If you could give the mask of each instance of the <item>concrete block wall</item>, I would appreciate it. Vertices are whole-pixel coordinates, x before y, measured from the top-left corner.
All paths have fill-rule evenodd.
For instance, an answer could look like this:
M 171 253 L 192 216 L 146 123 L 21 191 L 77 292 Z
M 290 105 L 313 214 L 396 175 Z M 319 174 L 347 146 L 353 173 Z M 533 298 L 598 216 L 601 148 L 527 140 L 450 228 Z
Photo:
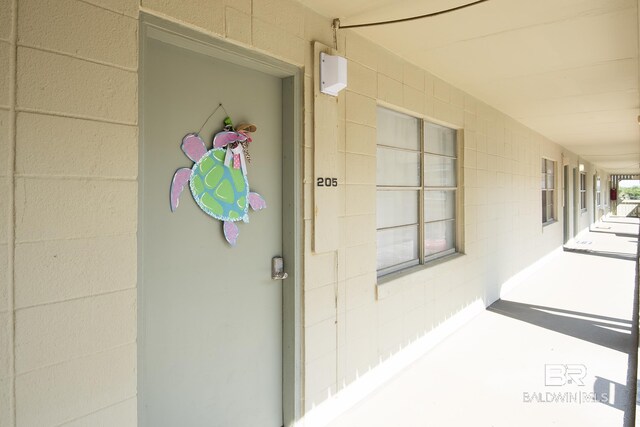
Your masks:
M 562 243 L 561 222 L 543 228 L 540 223 L 540 156 L 561 160 L 562 148 L 440 79 L 351 32 L 338 33 L 338 51 L 349 59 L 349 88 L 339 97 L 339 206 L 340 242 L 338 250 L 321 254 L 312 252 L 313 142 L 313 41 L 333 45 L 331 22 L 291 0 L 65 0 L 45 2 L 34 0 L 0 0 L 0 361 L 0 426 L 136 426 L 136 266 L 138 115 L 137 80 L 139 14 L 141 10 L 266 53 L 305 68 L 304 147 L 304 408 L 310 409 L 478 298 L 487 304 L 496 299 L 503 281 Z M 384 105 L 464 129 L 464 255 L 380 286 L 376 285 L 375 206 L 376 104 Z
M 13 274 L 10 267 L 13 263 L 13 251 L 10 243 L 13 239 L 13 228 L 12 224 L 13 210 L 13 165 L 14 149 L 12 141 L 14 137 L 14 129 L 13 125 L 15 114 L 12 107 L 14 103 L 14 92 L 12 84 L 12 77 L 15 66 L 15 43 L 13 13 L 14 6 L 11 0 L 0 0 L 0 426 L 10 426 L 13 421 L 13 413 L 14 399 L 13 395 L 14 367 L 13 353 L 14 331 L 12 282 Z
M 5 82 L 0 108 L 2 136 L 2 241 L 0 265 L 1 315 L 0 426 L 136 425 L 136 244 L 137 216 L 137 115 L 138 7 L 123 1 L 104 2 L 11 0 L 0 3 L 1 30 L 9 29 L 7 41 L 1 41 L 2 64 L 12 64 L 8 72 L 2 71 Z

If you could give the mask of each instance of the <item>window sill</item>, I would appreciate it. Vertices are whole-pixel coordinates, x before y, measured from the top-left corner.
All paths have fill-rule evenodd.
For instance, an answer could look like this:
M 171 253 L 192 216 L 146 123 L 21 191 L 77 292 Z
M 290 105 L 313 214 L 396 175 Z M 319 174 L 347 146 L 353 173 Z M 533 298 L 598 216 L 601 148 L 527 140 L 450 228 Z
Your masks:
M 558 222 L 556 219 L 554 219 L 549 221 L 548 221 L 544 223 L 542 223 L 543 228 L 550 225 L 554 224 Z
M 377 279 L 376 290 L 377 298 L 378 300 L 383 299 L 399 291 L 405 281 L 410 281 L 408 277 L 418 273 L 426 271 L 448 262 L 463 258 L 465 254 L 460 252 L 457 252 L 429 261 L 425 264 L 418 265 L 385 275 Z

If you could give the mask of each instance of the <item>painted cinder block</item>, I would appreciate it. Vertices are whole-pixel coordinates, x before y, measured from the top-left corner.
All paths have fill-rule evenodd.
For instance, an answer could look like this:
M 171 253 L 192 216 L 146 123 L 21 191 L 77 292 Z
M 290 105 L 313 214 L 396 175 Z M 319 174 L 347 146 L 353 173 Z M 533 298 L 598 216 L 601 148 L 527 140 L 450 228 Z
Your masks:
M 37 369 L 97 353 L 136 341 L 136 290 L 129 290 L 57 303 L 37 306 L 16 311 L 15 342 L 15 354 L 16 370 L 17 374 L 29 372 Z
M 142 3 L 146 3 L 146 1 L 136 0 L 81 0 L 100 7 L 135 18 L 139 17 L 138 16 L 139 5 Z
M 8 378 L 6 379 L 0 379 L 0 425 L 4 427 L 5 426 L 13 426 L 12 415 L 12 410 L 11 397 L 13 388 L 12 387 L 12 380 Z
M 254 17 L 252 21 L 252 40 L 254 47 L 263 50 L 284 60 L 293 64 L 302 66 L 305 62 L 305 48 L 307 44 L 303 39 L 296 36 L 271 23 L 263 21 Z
M 318 41 L 328 46 L 334 46 L 333 37 L 332 20 L 320 15 L 309 9 L 304 9 L 304 39 L 308 41 Z M 351 73 L 351 69 L 349 69 L 349 73 Z
M 335 252 L 329 252 L 327 253 L 305 256 L 304 264 L 305 268 L 305 292 L 326 285 L 336 283 L 337 272 L 336 257 Z
M 374 330 L 372 326 L 369 333 L 357 339 L 348 341 L 345 353 L 346 372 L 345 381 L 350 383 L 369 371 L 380 363 L 379 350 L 380 345 L 378 335 L 373 333 Z
M 377 104 L 376 99 L 355 93 L 348 90 L 346 92 L 346 120 L 352 122 L 374 127 L 376 126 L 376 112 Z
M 346 41 L 345 39 L 346 47 L 346 54 L 349 60 L 352 60 L 358 62 L 363 65 L 374 70 L 377 70 L 378 64 L 378 56 L 381 49 L 368 40 L 353 32 L 354 31 L 347 30 Z
M 363 304 L 355 308 L 346 312 L 346 338 L 347 344 L 372 335 L 376 335 L 375 328 L 378 322 L 377 304 Z
M 426 303 L 425 290 L 425 286 L 424 282 L 420 281 L 420 282 L 408 284 L 405 288 L 402 294 L 402 298 L 403 312 L 407 313 L 408 312 L 417 309 L 423 308 Z
M 12 0 L 0 0 L 0 40 L 9 41 L 11 37 L 12 23 Z
M 86 416 L 67 423 L 62 424 L 60 427 L 108 427 L 112 426 L 125 427 L 135 427 L 138 425 L 137 420 L 137 402 L 136 398 L 131 398 L 124 401 L 108 407 Z
M 304 295 L 304 304 L 305 308 L 304 319 L 304 327 L 313 325 L 330 318 L 335 317 L 336 313 L 336 292 L 334 284 L 330 284 L 319 287 L 305 290 Z
M 304 80 L 303 96 L 304 98 L 304 114 L 313 114 L 314 110 L 314 102 L 315 104 L 314 91 L 313 80 L 312 76 L 305 75 Z
M 378 56 L 378 66 L 377 70 L 378 72 L 399 82 L 402 82 L 404 78 L 404 61 L 396 55 L 389 51 L 385 49 L 380 49 Z
M 425 99 L 433 98 L 434 96 L 434 82 L 435 76 L 427 71 L 425 71 L 425 77 L 424 90 L 426 98 Z
M 350 278 L 346 282 L 346 310 L 348 311 L 353 310 L 361 306 L 375 303 L 376 295 L 376 273 L 369 273 L 364 275 Z
M 486 170 L 487 166 L 487 155 L 488 154 L 480 152 L 473 151 L 476 153 L 476 168 L 479 169 Z
M 17 82 L 18 86 L 17 103 L 20 108 L 25 108 L 133 124 L 137 123 L 137 73 L 60 55 L 29 48 L 18 48 L 18 67 L 21 71 L 18 75 Z
M 304 166 L 304 183 L 309 184 L 315 185 L 315 182 L 313 178 L 313 173 L 314 171 L 313 166 L 314 162 L 313 149 L 314 148 L 306 147 L 304 149 L 304 160 L 303 158 Z
M 433 80 L 434 84 L 434 97 L 444 102 L 449 103 L 451 99 L 450 100 L 451 92 L 451 86 L 447 83 L 440 79 L 435 76 Z
M 8 259 L 8 248 L 9 248 L 7 244 L 0 244 L 0 312 L 6 312 L 9 308 L 8 294 L 9 294 Z
M 10 115 L 9 111 L 0 109 L 0 176 L 6 176 L 10 175 L 11 166 L 9 162 L 10 142 L 9 132 L 10 128 Z M 5 192 L 0 194 L 6 194 Z
M 248 14 L 231 7 L 226 7 L 225 18 L 226 23 L 225 28 L 225 34 L 227 38 L 249 45 L 251 44 L 251 37 L 252 31 L 251 27 L 252 23 L 251 16 Z
M 22 45 L 47 49 L 100 62 L 104 62 L 136 70 L 138 61 L 137 49 L 139 41 L 137 35 L 138 23 L 136 19 L 76 0 L 60 0 L 53 2 L 43 2 L 39 0 L 21 0 L 18 18 L 18 41 Z
M 477 133 L 476 136 L 476 147 L 475 147 L 477 151 L 488 153 L 487 148 L 487 140 L 486 135 L 485 135 L 481 133 Z
M 403 67 L 403 83 L 421 92 L 424 92 L 425 86 L 425 71 L 418 67 L 410 63 L 404 62 Z
M 401 82 L 378 72 L 378 99 L 382 100 L 396 106 L 403 107 L 403 86 Z
M 310 42 L 307 40 L 305 40 L 305 54 L 304 73 L 305 77 L 310 77 L 312 78 L 314 74 L 314 70 L 313 65 L 315 62 L 315 53 L 314 42 Z
M 3 196 L 0 205 L 0 244 L 4 244 L 8 243 L 8 231 L 9 223 L 10 207 L 8 203 L 7 204 L 8 196 Z M 8 195 L 9 191 L 9 177 L 0 177 L 0 195 Z
M 335 350 L 336 356 L 336 361 L 337 389 L 339 391 L 346 387 L 345 379 L 346 371 L 346 351 L 347 346 L 346 331 L 346 313 L 342 312 L 337 315 L 336 333 L 337 349 Z
M 475 98 L 470 95 L 466 94 L 464 94 L 464 110 L 473 114 L 476 114 L 477 109 L 476 108 L 476 104 L 477 102 Z
M 15 260 L 15 305 L 19 308 L 102 294 L 127 289 L 135 288 L 137 280 L 137 251 L 136 236 L 132 234 L 86 239 L 58 240 L 44 242 L 24 243 L 16 245 Z
M 456 107 L 461 108 L 464 112 L 465 106 L 465 93 L 455 87 L 451 86 L 450 89 L 450 103 Z
M 403 87 L 403 107 L 408 110 L 418 115 L 424 114 L 424 93 L 412 87 L 405 84 Z
M 346 122 L 339 114 L 338 118 L 337 135 L 337 148 L 340 154 L 338 157 L 340 162 L 340 157 L 344 158 L 344 154 L 346 151 Z M 341 172 L 342 173 L 341 177 L 344 179 L 345 174 L 343 169 Z
M 476 115 L 465 110 L 464 115 L 464 123 L 465 135 L 470 132 L 474 132 L 477 130 L 476 123 Z M 466 142 L 466 138 L 465 139 L 465 143 Z
M 16 184 L 16 241 L 24 242 L 72 238 L 93 237 L 122 234 L 134 234 L 137 228 L 137 183 L 133 181 L 75 180 L 62 179 L 18 178 Z
M 346 153 L 346 184 L 376 184 L 376 157 L 358 154 Z
M 9 43 L 0 40 L 0 106 L 9 107 L 10 105 L 10 97 L 9 93 L 10 87 L 10 75 L 9 70 L 10 62 L 10 53 L 11 51 Z
M 372 273 L 376 271 L 376 245 L 372 243 L 345 248 L 346 260 L 346 279 Z
M 350 60 L 348 64 L 348 90 L 370 97 L 375 98 L 378 90 L 377 85 L 377 73 L 373 70 L 360 64 L 356 61 Z
M 136 178 L 138 167 L 138 130 L 136 126 L 123 125 L 39 114 L 18 113 L 17 125 L 16 170 L 18 174 L 100 177 Z
M 375 157 L 377 148 L 376 133 L 376 128 L 351 122 L 346 122 L 346 152 L 366 155 Z
M 376 216 L 371 214 L 367 215 L 348 216 L 344 218 L 345 226 L 344 239 L 345 237 L 345 246 L 355 246 L 370 243 L 375 243 L 376 239 Z
M 305 111 L 304 116 L 304 144 L 305 148 L 313 148 L 313 140 L 314 140 L 313 136 L 314 132 L 313 125 L 314 122 L 313 117 L 313 111 Z M 311 175 L 313 172 L 311 170 Z M 305 169 L 305 173 L 307 172 Z
M 97 354 L 73 360 L 20 375 L 16 379 L 16 411 L 17 425 L 26 426 L 39 426 L 58 425 L 92 413 L 118 402 L 122 402 L 136 395 L 136 344 L 132 343 Z
M 429 331 L 425 325 L 425 315 L 426 311 L 423 306 L 407 312 L 403 315 L 402 322 L 402 335 L 404 346 L 424 336 Z
M 336 356 L 335 352 L 330 352 L 316 359 L 305 364 L 305 379 L 304 383 L 305 391 L 305 408 L 308 410 L 326 400 L 329 396 L 334 394 L 336 390 L 336 368 Z
M 323 356 L 336 351 L 336 329 L 337 327 L 335 310 L 333 315 L 326 319 L 311 326 L 305 327 L 305 361 L 310 362 L 318 359 Z
M 346 185 L 346 215 L 375 214 L 376 206 L 376 186 L 371 184 L 369 185 Z
M 433 102 L 433 110 L 432 117 L 437 120 L 443 122 L 448 122 L 451 115 L 451 105 L 447 102 L 441 101 L 440 99 L 434 98 L 432 102 Z
M 142 6 L 149 9 L 156 11 L 181 21 L 201 28 L 209 32 L 220 35 L 224 35 L 224 17 L 225 1 L 221 0 L 142 0 Z
M 286 32 L 299 38 L 303 38 L 305 34 L 304 25 L 305 27 L 305 8 L 298 3 L 288 0 L 253 0 L 252 5 L 253 17 L 257 18 L 276 27 L 280 28 Z
M 0 380 L 9 378 L 13 373 L 10 364 L 10 352 L 13 350 L 10 342 L 10 330 L 11 324 L 10 319 L 11 313 L 6 311 L 4 312 L 0 312 Z
M 383 325 L 397 319 L 401 318 L 404 312 L 403 301 L 404 303 L 404 294 L 406 286 L 405 285 L 401 291 L 377 302 L 377 313 L 378 325 Z
M 304 187 L 303 199 L 304 205 L 304 210 L 303 214 L 305 220 L 311 220 L 313 217 L 313 187 L 312 183 L 304 183 L 303 187 Z

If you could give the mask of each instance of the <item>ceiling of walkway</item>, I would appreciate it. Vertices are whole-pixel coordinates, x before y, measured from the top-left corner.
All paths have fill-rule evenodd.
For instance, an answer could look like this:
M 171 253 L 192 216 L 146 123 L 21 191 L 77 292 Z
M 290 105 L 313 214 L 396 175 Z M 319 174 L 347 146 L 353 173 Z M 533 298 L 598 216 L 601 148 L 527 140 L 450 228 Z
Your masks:
M 490 0 L 469 8 L 427 19 L 388 25 L 355 29 L 358 33 L 480 99 L 599 166 L 613 173 L 640 173 L 640 127 L 637 122 L 640 111 L 638 56 L 638 0 Z M 402 18 L 429 13 L 465 4 L 467 0 L 299 0 L 325 17 L 340 18 L 342 25 Z

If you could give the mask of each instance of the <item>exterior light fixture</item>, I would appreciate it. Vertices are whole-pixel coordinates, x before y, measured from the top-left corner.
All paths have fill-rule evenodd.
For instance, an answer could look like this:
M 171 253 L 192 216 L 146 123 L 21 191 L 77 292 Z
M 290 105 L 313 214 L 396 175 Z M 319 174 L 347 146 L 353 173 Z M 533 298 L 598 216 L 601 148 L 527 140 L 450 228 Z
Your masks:
M 328 55 L 322 52 L 320 54 L 320 89 L 322 93 L 333 96 L 338 96 L 338 93 L 347 86 L 347 61 L 344 57 Z

